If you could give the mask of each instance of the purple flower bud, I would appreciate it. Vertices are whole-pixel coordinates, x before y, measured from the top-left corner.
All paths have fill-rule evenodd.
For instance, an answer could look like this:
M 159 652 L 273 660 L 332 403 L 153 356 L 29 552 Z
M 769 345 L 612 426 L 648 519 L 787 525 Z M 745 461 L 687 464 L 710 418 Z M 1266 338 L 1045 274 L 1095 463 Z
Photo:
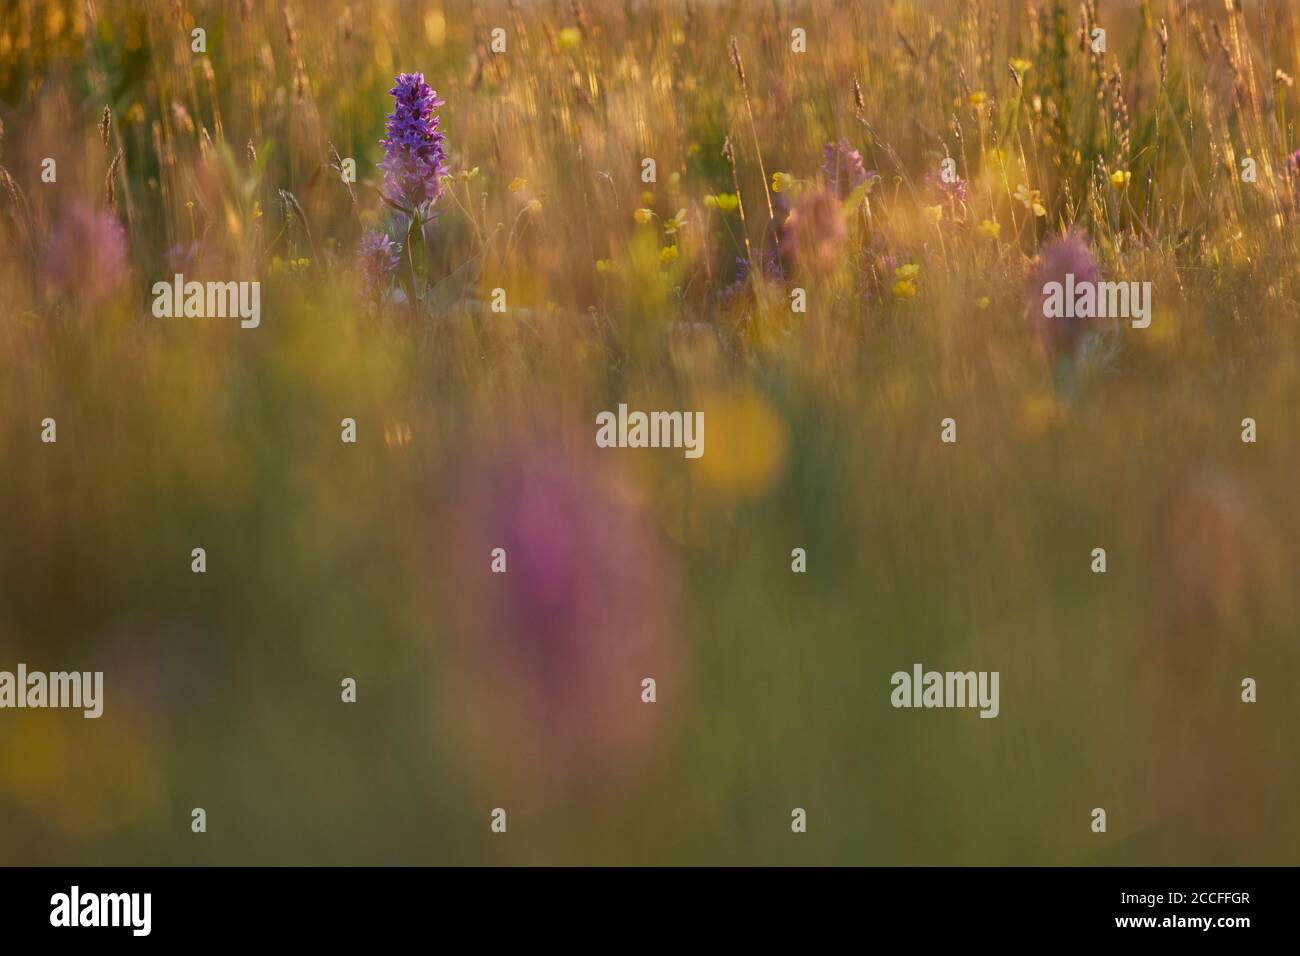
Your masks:
M 383 232 L 376 230 L 368 230 L 363 236 L 358 249 L 358 269 L 363 295 L 367 298 L 376 298 L 380 297 L 389 279 L 396 270 L 400 260 L 401 245 L 393 241 Z
M 823 162 L 821 169 L 826 177 L 829 188 L 841 199 L 845 199 L 859 186 L 875 173 L 866 171 L 861 153 L 851 147 L 847 139 L 842 139 L 835 143 L 827 144 L 823 149 Z
M 204 256 L 204 249 L 202 244 L 198 239 L 185 243 L 175 243 L 165 253 L 170 273 L 195 274 Z
M 1284 162 L 1284 168 L 1287 174 L 1291 176 L 1295 176 L 1300 175 L 1300 148 L 1286 158 Z
M 947 181 L 939 172 L 931 171 L 924 178 L 924 183 L 932 197 L 943 202 L 950 200 L 962 205 L 966 204 L 968 197 L 968 182 L 954 173 L 951 181 Z

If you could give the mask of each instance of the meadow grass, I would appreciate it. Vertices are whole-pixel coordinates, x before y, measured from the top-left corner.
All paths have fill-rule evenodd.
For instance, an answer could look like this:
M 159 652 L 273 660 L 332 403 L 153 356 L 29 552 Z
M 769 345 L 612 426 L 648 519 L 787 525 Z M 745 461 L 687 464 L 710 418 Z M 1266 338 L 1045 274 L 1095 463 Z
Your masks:
M 0 719 L 0 858 L 6 862 L 1115 863 L 1294 863 L 1300 843 L 1296 621 L 1300 578 L 1297 176 L 1300 4 L 1250 2 L 891 0 L 867 3 L 13 2 L 0 25 L 0 663 L 105 671 L 105 717 L 6 711 Z M 1043 249 L 1073 230 L 1107 279 L 1153 283 L 1152 325 L 1101 324 L 1064 351 L 1036 332 L 1031 278 Z M 438 93 L 448 175 L 418 249 L 383 193 L 383 130 L 396 74 L 420 71 Z M 891 709 L 888 675 L 912 665 L 1002 673 L 1001 716 Z M 619 405 L 705 411 L 706 453 L 594 449 L 595 414 Z M 152 285 L 180 271 L 197 280 L 260 280 L 262 324 L 151 316 Z M 357 251 L 367 230 L 388 230 L 404 256 L 378 295 L 364 296 Z M 823 148 L 843 140 L 872 175 L 844 196 Z M 506 576 L 488 575 L 489 550 L 511 540 Z M 489 812 L 510 810 L 508 840 L 488 833 Z M 638 684 L 653 666 L 660 699 L 642 705 Z M 209 834 L 188 831 L 194 806 L 208 809 Z M 808 833 L 790 833 L 791 808 L 809 810 Z M 338 700 L 344 676 L 358 679 L 358 704 Z M 1259 681 L 1259 703 L 1240 702 L 1241 678 Z M 1092 808 L 1107 808 L 1109 832 L 1089 832 Z M 357 444 L 339 442 L 341 419 L 356 420 Z M 808 573 L 790 573 L 794 547 L 807 550 Z M 202 546 L 209 570 L 191 574 L 191 548 Z M 1107 549 L 1107 573 L 1088 570 L 1095 547 Z

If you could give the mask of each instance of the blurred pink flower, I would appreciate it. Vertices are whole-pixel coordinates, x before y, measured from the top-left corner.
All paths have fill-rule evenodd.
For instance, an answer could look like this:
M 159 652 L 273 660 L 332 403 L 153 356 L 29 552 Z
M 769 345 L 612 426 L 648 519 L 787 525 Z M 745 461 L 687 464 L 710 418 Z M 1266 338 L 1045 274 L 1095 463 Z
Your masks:
M 782 251 L 794 257 L 799 264 L 807 268 L 828 270 L 834 267 L 847 236 L 847 229 L 841 209 L 841 204 L 830 191 L 810 190 L 799 196 L 791 210 L 782 239 Z
M 113 213 L 96 211 L 83 201 L 78 200 L 69 204 L 58 216 L 48 237 L 43 264 L 43 274 L 47 288 L 61 295 L 76 296 L 91 301 L 99 301 L 114 293 L 126 278 L 127 264 L 125 232 Z
M 468 466 L 454 513 L 456 553 L 465 556 L 454 598 L 458 631 L 483 682 L 476 710 L 492 709 L 494 721 L 504 718 L 510 734 L 520 735 L 539 764 L 562 775 L 605 768 L 652 730 L 659 707 L 641 701 L 643 678 L 667 683 L 675 662 L 673 629 L 677 590 L 669 556 L 657 526 L 607 461 L 559 444 L 529 443 Z M 505 549 L 505 573 L 492 573 L 490 557 L 496 548 Z
M 1064 236 L 1053 239 L 1043 246 L 1038 259 L 1028 276 L 1026 292 L 1028 319 L 1049 357 L 1054 359 L 1074 352 L 1089 320 L 1076 317 L 1049 318 L 1045 314 L 1044 304 L 1047 297 L 1042 288 L 1049 282 L 1065 283 L 1067 274 L 1073 274 L 1075 287 L 1085 282 L 1092 283 L 1100 282 L 1100 270 L 1083 234 L 1075 229 Z

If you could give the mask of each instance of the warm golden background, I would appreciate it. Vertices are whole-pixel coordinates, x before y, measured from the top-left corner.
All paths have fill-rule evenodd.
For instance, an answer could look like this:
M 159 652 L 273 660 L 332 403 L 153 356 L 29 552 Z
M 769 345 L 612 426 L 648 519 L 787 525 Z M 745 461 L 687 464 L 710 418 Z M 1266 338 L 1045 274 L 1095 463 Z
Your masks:
M 105 714 L 0 711 L 0 861 L 8 863 L 1296 863 L 1300 852 L 1297 613 L 1300 572 L 1297 269 L 1300 3 L 938 0 L 857 3 L 53 2 L 11 0 L 0 32 L 0 668 L 104 670 Z M 354 260 L 361 233 L 390 219 L 373 188 L 392 79 L 419 70 L 441 95 L 452 179 L 427 243 L 435 290 L 425 308 L 361 301 Z M 1104 329 L 1065 354 L 1033 334 L 1025 285 L 1041 247 L 1073 224 L 1106 276 L 1154 283 L 1152 327 Z M 618 405 L 706 410 L 706 455 L 595 449 L 595 413 Z M 912 665 L 1001 671 L 1001 715 L 890 709 L 889 674 Z M 188 278 L 261 279 L 263 323 L 151 317 L 149 287 L 181 261 Z M 879 176 L 860 203 L 827 203 L 822 147 L 843 138 Z M 1107 53 L 1094 57 L 1079 41 L 1092 24 L 1107 29 Z M 961 190 L 933 182 L 943 157 L 955 159 Z M 489 549 L 508 547 L 509 573 L 488 574 Z M 659 679 L 658 703 L 639 703 L 641 676 Z M 509 833 L 489 834 L 491 808 L 508 809 Z M 332 166 L 349 156 L 359 169 L 351 190 Z M 1093 547 L 1108 549 L 1108 574 L 1088 572 Z M 1259 703 L 1239 702 L 1242 677 L 1259 681 Z M 790 833 L 791 808 L 808 809 L 808 834 Z M 207 548 L 207 575 L 190 573 L 190 549 Z M 958 420 L 958 444 L 939 443 L 942 418 Z M 358 444 L 339 442 L 341 418 L 357 419 Z M 808 573 L 790 573 L 791 548 L 808 549 Z M 208 833 L 190 833 L 190 808 L 207 809 Z M 339 702 L 345 676 L 358 679 L 359 703 Z M 807 289 L 808 313 L 790 313 L 792 287 Z M 498 286 L 509 296 L 504 316 L 484 307 Z M 58 444 L 39 442 L 44 417 L 57 419 Z M 1258 444 L 1239 441 L 1245 416 L 1258 420 Z M 1109 833 L 1089 832 L 1096 806 L 1109 812 Z M 58 182 L 41 183 L 42 158 L 57 158 Z M 506 54 L 487 51 L 494 27 L 507 31 Z M 644 156 L 657 159 L 658 182 L 639 181 Z M 193 27 L 207 30 L 207 54 L 190 52 Z M 1244 157 L 1257 160 L 1258 183 L 1240 181 Z

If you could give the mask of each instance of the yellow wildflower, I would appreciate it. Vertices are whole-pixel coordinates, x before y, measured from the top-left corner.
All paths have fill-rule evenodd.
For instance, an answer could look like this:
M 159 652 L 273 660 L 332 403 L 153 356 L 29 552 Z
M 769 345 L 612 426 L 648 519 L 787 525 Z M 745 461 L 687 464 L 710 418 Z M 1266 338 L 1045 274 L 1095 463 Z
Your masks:
M 1001 226 L 999 222 L 985 218 L 978 226 L 978 230 L 980 234 L 986 237 L 994 239 L 998 238 L 1000 234 Z
M 1047 210 L 1043 203 L 1041 194 L 1038 190 L 1029 188 L 1026 184 L 1022 183 L 1016 188 L 1015 198 L 1019 201 L 1036 216 L 1041 217 L 1046 216 Z
M 982 91 L 971 91 L 968 96 L 968 104 L 973 107 L 977 108 L 985 104 L 987 100 L 987 94 Z
M 903 281 L 910 281 L 916 278 L 919 274 L 919 266 L 912 264 L 906 264 L 895 269 L 896 278 Z
M 1122 188 L 1127 186 L 1131 179 L 1131 171 L 1123 170 L 1117 170 L 1110 175 L 1110 181 L 1113 186 L 1117 188 Z
M 662 265 L 669 265 L 677 261 L 678 257 L 678 250 L 676 245 L 672 245 L 660 249 L 659 258 Z
M 942 220 L 943 216 L 943 205 L 923 206 L 923 210 L 927 218 L 938 224 Z
M 771 190 L 776 193 L 789 192 L 793 187 L 794 183 L 794 179 L 789 173 L 781 172 L 777 172 L 772 175 Z
M 1022 432 L 1030 436 L 1036 436 L 1041 434 L 1064 420 L 1064 411 L 1058 400 L 1049 393 L 1027 395 L 1022 401 L 1019 425 Z
M 582 39 L 582 35 L 581 30 L 575 27 L 570 27 L 559 30 L 558 39 L 561 48 L 575 48 L 581 45 Z
M 892 288 L 893 295 L 900 299 L 913 299 L 916 295 L 916 286 L 909 278 L 896 282 Z
M 513 193 L 518 193 L 525 188 L 527 184 L 527 180 L 521 177 L 515 177 L 508 185 L 509 190 Z
M 741 392 L 721 392 L 704 396 L 700 406 L 710 425 L 710 444 L 708 453 L 699 459 L 701 484 L 715 494 L 726 497 L 756 499 L 771 489 L 781 478 L 789 444 L 787 428 L 782 418 L 759 392 L 746 390 Z
M 640 224 L 644 225 L 652 223 L 655 214 L 649 208 L 641 207 L 634 211 L 634 219 Z

